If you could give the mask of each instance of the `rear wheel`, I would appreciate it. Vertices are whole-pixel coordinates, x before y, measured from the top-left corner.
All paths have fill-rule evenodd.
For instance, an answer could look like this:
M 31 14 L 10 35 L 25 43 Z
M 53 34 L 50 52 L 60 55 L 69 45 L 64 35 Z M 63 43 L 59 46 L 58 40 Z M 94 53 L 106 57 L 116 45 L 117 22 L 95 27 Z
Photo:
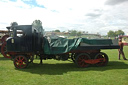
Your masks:
M 14 66 L 19 69 L 22 69 L 27 67 L 28 65 L 28 59 L 23 55 L 19 55 L 15 57 L 14 60 Z
M 1 42 L 2 40 L 1 52 L 2 55 L 7 58 L 11 58 L 10 55 L 9 56 L 6 52 L 6 40 L 9 36 L 10 35 L 5 35 L 3 36 Z
M 95 65 L 98 66 L 106 66 L 108 63 L 108 58 L 107 54 L 101 52 L 99 53 L 95 56 L 95 59 L 100 59 L 100 62 Z
M 10 55 L 6 53 L 6 42 L 3 42 L 3 43 L 1 47 L 1 53 L 4 57 L 8 58 L 12 58 L 11 57 Z
M 76 61 L 75 61 L 78 67 L 83 68 L 87 67 L 91 64 L 85 62 L 85 60 L 90 60 L 91 59 L 89 55 L 86 53 L 81 53 L 83 54 L 79 54 L 76 58 Z

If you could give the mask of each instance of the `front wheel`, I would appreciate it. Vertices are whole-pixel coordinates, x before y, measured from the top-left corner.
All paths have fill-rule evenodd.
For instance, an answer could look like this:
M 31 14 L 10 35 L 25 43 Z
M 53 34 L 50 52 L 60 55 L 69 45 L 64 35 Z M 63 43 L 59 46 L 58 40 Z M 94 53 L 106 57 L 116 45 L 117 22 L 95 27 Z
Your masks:
M 22 69 L 27 67 L 28 65 L 28 59 L 23 55 L 19 55 L 15 57 L 14 60 L 14 66 L 19 69 Z

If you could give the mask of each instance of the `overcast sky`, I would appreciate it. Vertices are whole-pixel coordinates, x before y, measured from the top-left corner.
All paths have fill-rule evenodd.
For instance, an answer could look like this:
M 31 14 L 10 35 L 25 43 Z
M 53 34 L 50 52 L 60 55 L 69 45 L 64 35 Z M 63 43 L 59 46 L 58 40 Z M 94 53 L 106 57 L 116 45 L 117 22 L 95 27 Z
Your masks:
M 43 28 L 47 31 L 51 31 L 57 29 L 62 30 L 60 31 L 74 30 L 83 31 L 87 31 L 90 33 L 97 33 L 97 32 L 103 35 L 106 35 L 109 30 L 113 30 L 114 31 L 119 30 L 123 30 L 127 35 L 128 31 L 128 0 L 0 0 L 0 30 L 6 30 L 6 26 L 9 26 L 11 22 L 13 22 L 15 21 L 20 25 L 32 24 L 33 21 L 37 19 L 41 20 L 43 24 Z

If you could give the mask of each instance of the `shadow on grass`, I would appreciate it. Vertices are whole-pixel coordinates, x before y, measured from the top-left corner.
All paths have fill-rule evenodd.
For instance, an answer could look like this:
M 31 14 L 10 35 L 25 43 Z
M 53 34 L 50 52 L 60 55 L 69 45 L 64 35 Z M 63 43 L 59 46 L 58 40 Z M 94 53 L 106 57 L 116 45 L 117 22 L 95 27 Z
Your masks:
M 8 58 L 6 58 L 2 56 L 0 56 L 0 60 L 11 60 Z
M 77 66 L 73 63 L 67 63 L 53 64 L 45 64 L 39 65 L 41 64 L 37 64 L 33 63 L 35 64 L 30 64 L 28 68 L 24 69 L 15 69 L 21 71 L 29 72 L 33 74 L 37 74 L 44 75 L 44 74 L 51 75 L 63 75 L 65 73 L 69 72 L 73 71 L 71 72 L 76 71 L 93 71 L 91 70 L 96 71 L 103 71 L 117 69 L 128 69 L 128 64 L 126 64 L 123 62 L 114 61 L 110 61 L 107 66 L 101 67 L 92 66 L 87 68 L 81 68 L 75 67 Z

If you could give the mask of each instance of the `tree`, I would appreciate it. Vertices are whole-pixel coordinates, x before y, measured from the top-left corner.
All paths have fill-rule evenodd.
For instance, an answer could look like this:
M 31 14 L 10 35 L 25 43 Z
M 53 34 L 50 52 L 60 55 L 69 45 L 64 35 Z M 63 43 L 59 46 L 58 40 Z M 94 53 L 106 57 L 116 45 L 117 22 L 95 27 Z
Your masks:
M 55 32 L 60 32 L 60 30 L 55 30 Z
M 77 36 L 77 31 L 75 30 L 71 30 L 71 31 L 70 35 L 73 36 Z
M 108 37 L 115 37 L 120 35 L 124 35 L 124 32 L 121 30 L 115 31 L 115 32 L 111 30 L 108 32 Z
M 116 36 L 123 35 L 124 35 L 124 32 L 121 30 L 117 30 L 119 31 L 115 31 Z
M 81 36 L 82 35 L 80 31 L 78 33 L 77 31 L 77 36 Z
M 107 33 L 108 37 L 115 37 L 116 35 L 114 31 L 111 30 Z

